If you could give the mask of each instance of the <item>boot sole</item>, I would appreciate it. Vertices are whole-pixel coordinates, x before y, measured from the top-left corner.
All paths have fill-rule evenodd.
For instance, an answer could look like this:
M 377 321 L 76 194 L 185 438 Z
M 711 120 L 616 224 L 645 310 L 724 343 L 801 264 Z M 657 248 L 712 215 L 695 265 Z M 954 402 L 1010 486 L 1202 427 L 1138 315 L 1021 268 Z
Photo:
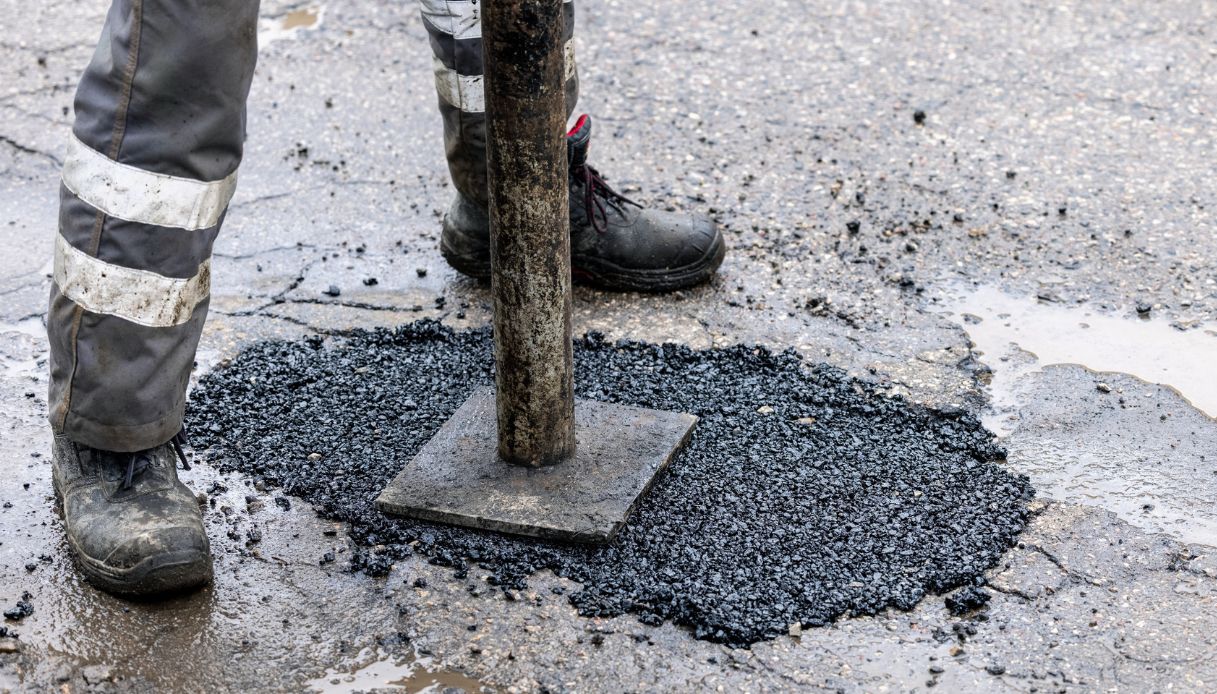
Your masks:
M 157 555 L 144 560 L 129 569 L 121 570 L 110 568 L 83 553 L 69 533 L 64 534 L 77 567 L 88 582 L 100 589 L 113 594 L 131 597 L 146 597 L 188 591 L 210 583 L 213 575 L 212 559 L 209 553 L 196 550 L 185 550 Z M 64 520 L 62 495 L 57 476 L 53 476 L 56 512 Z
M 719 233 L 705 254 L 696 261 L 681 267 L 657 270 L 633 270 L 591 257 L 572 256 L 572 276 L 576 283 L 604 289 L 661 293 L 692 287 L 707 281 L 716 271 L 725 258 L 726 246 L 723 236 Z M 441 237 L 441 254 L 451 267 L 463 274 L 482 281 L 489 281 L 492 276 L 489 254 L 462 254 L 454 250 L 447 242 L 448 235 L 461 233 L 454 230 L 450 231 L 445 224 L 445 232 Z

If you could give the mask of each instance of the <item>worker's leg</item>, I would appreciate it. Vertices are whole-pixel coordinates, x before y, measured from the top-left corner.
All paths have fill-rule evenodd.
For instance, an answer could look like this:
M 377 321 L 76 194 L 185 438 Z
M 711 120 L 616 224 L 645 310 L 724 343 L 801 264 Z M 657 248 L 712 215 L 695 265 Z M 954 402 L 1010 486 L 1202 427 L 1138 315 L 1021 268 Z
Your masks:
M 423 19 L 434 55 L 433 65 L 440 112 L 443 120 L 445 149 L 454 186 L 461 194 L 481 207 L 487 207 L 486 126 L 485 103 L 483 87 L 483 52 L 481 26 L 481 14 L 484 0 L 420 0 Z M 574 28 L 574 3 L 568 0 L 563 3 L 565 23 L 563 40 L 566 60 L 566 102 L 568 115 L 573 112 L 578 98 L 578 82 L 572 37 Z
M 572 264 L 576 279 L 607 288 L 635 290 L 670 290 L 707 280 L 721 262 L 725 247 L 716 225 L 704 218 L 642 209 L 613 192 L 585 161 L 592 125 L 583 117 L 568 139 L 571 153 L 571 230 Z M 484 0 L 420 0 L 424 22 L 434 54 L 434 69 L 449 168 L 457 194 L 444 219 L 441 251 L 452 267 L 475 277 L 489 278 L 490 272 L 485 110 L 481 16 Z M 573 113 L 579 90 L 573 46 L 574 6 L 569 0 L 564 3 L 567 113 Z
M 210 578 L 209 546 L 195 497 L 177 478 L 175 465 L 187 383 L 208 306 L 211 249 L 233 192 L 244 139 L 246 99 L 256 58 L 257 0 L 114 0 L 93 57 L 79 85 L 75 102 L 76 117 L 63 170 L 59 230 L 54 242 L 54 272 L 48 319 L 51 377 L 49 414 L 54 434 L 53 479 L 69 544 L 86 576 L 100 587 L 117 592 L 147 594 L 195 586 Z
M 111 451 L 139 451 L 164 443 L 180 430 L 187 383 L 208 306 L 211 249 L 233 191 L 244 140 L 245 103 L 256 58 L 257 0 L 114 0 L 94 56 L 80 82 L 75 101 L 76 118 L 63 172 L 59 229 L 54 248 L 54 276 L 48 321 L 51 350 L 50 416 L 53 427 L 76 442 Z

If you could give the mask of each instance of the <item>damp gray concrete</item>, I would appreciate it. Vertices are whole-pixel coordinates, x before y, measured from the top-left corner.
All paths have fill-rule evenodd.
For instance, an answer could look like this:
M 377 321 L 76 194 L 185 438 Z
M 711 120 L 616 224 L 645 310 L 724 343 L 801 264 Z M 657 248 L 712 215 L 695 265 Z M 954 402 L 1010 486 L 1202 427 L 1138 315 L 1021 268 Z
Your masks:
M 1043 337 L 1056 311 L 962 308 L 949 299 L 994 290 L 1027 302 L 1121 321 L 1110 351 L 1144 354 L 1142 337 L 1178 334 L 1199 344 L 1217 306 L 1211 121 L 1215 109 L 1213 3 L 1076 0 L 1055 3 L 858 1 L 844 4 L 582 1 L 577 42 L 585 109 L 603 125 L 592 150 L 597 164 L 625 194 L 674 209 L 714 209 L 734 249 L 713 285 L 664 298 L 576 291 L 575 331 L 703 348 L 753 342 L 800 352 L 916 401 L 988 415 L 1010 451 L 1009 463 L 1041 489 L 1034 519 L 988 577 L 989 603 L 976 613 L 953 616 L 938 597 L 910 610 L 846 619 L 737 650 L 697 640 L 677 626 L 645 627 L 632 616 L 585 620 L 553 589 L 578 590 L 567 580 L 542 573 L 514 603 L 482 592 L 476 571 L 463 583 L 417 557 L 401 561 L 381 580 L 342 572 L 347 529 L 325 525 L 306 504 L 201 465 L 184 476 L 196 490 L 218 499 L 207 525 L 217 553 L 217 585 L 193 598 L 157 605 L 120 602 L 92 591 L 71 573 L 50 502 L 45 429 L 45 343 L 36 330 L 46 301 L 57 186 L 73 85 L 100 30 L 105 2 L 0 2 L 7 30 L 0 48 L 0 224 L 9 246 L 0 258 L 0 466 L 0 529 L 0 601 L 7 610 L 29 591 L 33 614 L 3 625 L 21 636 L 0 638 L 0 690 L 84 690 L 421 689 L 435 682 L 508 691 L 837 690 L 1144 690 L 1207 691 L 1217 682 L 1217 559 L 1212 548 L 1213 422 L 1196 390 L 1208 373 L 1161 376 L 1158 363 L 1099 363 L 1088 352 L 1057 355 Z M 253 341 L 435 318 L 454 328 L 480 327 L 490 319 L 487 291 L 447 270 L 437 252 L 438 216 L 449 198 L 424 33 L 413 7 L 401 4 L 264 2 L 263 47 L 251 99 L 248 151 L 237 196 L 216 250 L 213 310 L 199 363 L 209 369 Z M 997 345 L 979 329 L 998 322 Z

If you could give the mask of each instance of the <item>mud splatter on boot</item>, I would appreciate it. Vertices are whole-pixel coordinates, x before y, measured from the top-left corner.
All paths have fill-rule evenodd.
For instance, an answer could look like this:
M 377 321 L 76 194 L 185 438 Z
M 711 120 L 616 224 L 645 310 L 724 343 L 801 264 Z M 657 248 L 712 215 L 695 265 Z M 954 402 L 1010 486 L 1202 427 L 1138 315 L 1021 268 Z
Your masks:
M 156 448 L 136 453 L 108 452 L 77 444 L 58 434 L 53 441 L 53 485 L 62 512 L 67 541 L 85 578 L 101 589 L 118 594 L 151 595 L 188 589 L 207 583 L 213 574 L 208 541 L 194 494 L 177 478 L 176 463 L 185 460 L 178 437 Z

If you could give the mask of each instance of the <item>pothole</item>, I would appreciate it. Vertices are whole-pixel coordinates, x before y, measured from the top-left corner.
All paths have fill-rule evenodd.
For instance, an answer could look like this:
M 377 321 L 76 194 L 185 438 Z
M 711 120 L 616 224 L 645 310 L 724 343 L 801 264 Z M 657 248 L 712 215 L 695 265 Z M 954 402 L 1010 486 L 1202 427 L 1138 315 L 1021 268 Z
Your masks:
M 393 330 L 359 331 L 326 339 L 256 343 L 199 382 L 187 419 L 196 447 L 220 468 L 240 470 L 312 502 L 321 514 L 350 523 L 352 539 L 361 547 L 351 565 L 374 574 L 386 574 L 392 562 L 417 552 L 453 570 L 455 580 L 484 580 L 512 600 L 531 574 L 547 568 L 582 585 L 569 599 L 586 616 L 633 614 L 649 625 L 669 620 L 690 627 L 696 637 L 741 646 L 851 616 L 912 607 L 926 595 L 983 582 L 983 574 L 1011 544 L 1028 517 L 1029 482 L 1000 465 L 1003 451 L 970 413 L 933 411 L 881 393 L 835 368 L 804 363 L 797 354 L 742 346 L 698 352 L 682 346 L 606 341 L 595 335 L 576 341 L 576 390 L 579 397 L 696 414 L 701 418 L 691 439 L 610 547 L 568 546 L 386 517 L 372 506 L 377 494 L 478 386 L 493 382 L 489 331 L 458 333 L 426 320 Z

